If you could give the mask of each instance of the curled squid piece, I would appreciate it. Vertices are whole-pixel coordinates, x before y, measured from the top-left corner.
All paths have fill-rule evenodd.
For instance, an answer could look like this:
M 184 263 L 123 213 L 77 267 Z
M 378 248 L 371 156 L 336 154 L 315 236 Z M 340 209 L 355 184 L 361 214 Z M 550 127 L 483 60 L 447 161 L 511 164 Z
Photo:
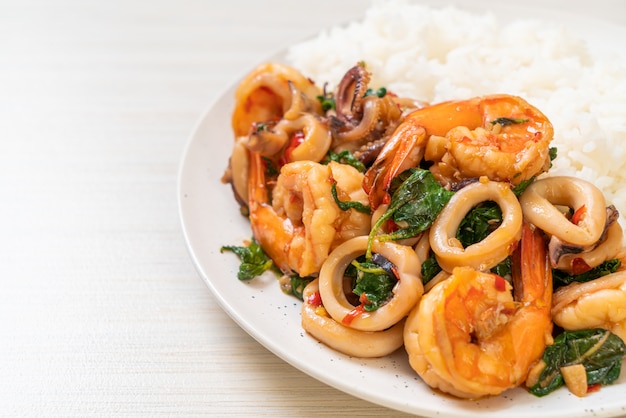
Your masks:
M 352 328 L 363 331 L 381 331 L 393 326 L 403 319 L 419 300 L 423 292 L 423 286 L 421 280 L 421 263 L 419 258 L 411 247 L 397 244 L 392 242 L 379 242 L 375 240 L 372 245 L 372 251 L 383 256 L 394 265 L 394 272 L 397 276 L 397 282 L 392 290 L 393 294 L 392 298 L 376 310 L 371 312 L 360 310 L 349 302 L 345 294 L 343 285 L 344 279 L 344 273 L 349 264 L 358 257 L 366 253 L 368 246 L 368 236 L 360 236 L 345 242 L 333 250 L 321 268 L 319 276 L 319 282 L 320 294 L 326 310 L 334 320 Z
M 569 243 L 582 246 L 591 245 L 599 240 L 603 232 L 606 220 L 606 204 L 604 196 L 600 190 L 592 184 L 584 180 L 573 177 L 560 176 L 546 178 L 533 182 L 520 197 L 520 202 L 525 217 L 533 224 L 547 233 Z M 568 219 L 554 205 L 567 206 L 576 210 L 584 206 L 584 212 L 575 224 Z
M 321 89 L 297 70 L 289 66 L 273 62 L 267 62 L 258 66 L 245 76 L 238 86 L 235 92 L 235 105 L 231 122 L 235 136 L 243 136 L 249 134 L 254 123 L 273 121 L 280 119 L 292 107 L 293 103 L 302 100 L 306 102 L 308 106 L 313 106 L 316 113 L 321 114 L 321 106 L 317 100 L 317 96 L 322 94 Z M 301 96 L 293 94 L 294 88 L 301 92 Z
M 347 355 L 363 358 L 381 357 L 392 353 L 403 345 L 403 336 L 404 320 L 400 321 L 388 329 L 380 331 L 361 331 L 342 325 L 327 314 L 320 296 L 318 278 L 307 285 L 303 292 L 302 319 L 302 327 L 315 338 L 332 348 Z
M 333 139 L 332 148 L 335 153 L 345 150 L 352 152 L 356 158 L 365 163 L 369 164 L 375 159 L 389 136 L 402 121 L 404 108 L 412 108 L 418 106 L 413 102 L 399 98 L 383 89 L 384 93 L 370 94 L 369 84 L 371 76 L 362 62 L 347 70 L 340 82 L 335 93 L 336 103 L 335 115 L 330 115 L 330 125 L 333 132 Z
M 520 205 L 509 184 L 481 179 L 481 181 L 468 185 L 457 192 L 446 205 L 431 227 L 429 235 L 431 248 L 435 255 L 440 266 L 448 272 L 452 272 L 455 267 L 468 266 L 480 271 L 486 271 L 495 266 L 511 254 L 521 236 L 523 216 Z M 498 204 L 502 211 L 503 219 L 501 225 L 483 240 L 464 248 L 456 237 L 456 233 L 463 219 L 472 208 L 485 201 L 493 201 Z
M 309 160 L 318 162 L 323 159 L 330 147 L 332 139 L 331 132 L 327 122 L 317 113 L 319 102 L 308 97 L 298 89 L 294 83 L 289 80 L 288 84 L 291 91 L 291 106 L 285 112 L 280 120 L 274 123 L 257 124 L 248 137 L 247 146 L 251 151 L 257 152 L 266 157 L 273 158 L 282 153 L 281 161 L 286 162 Z
M 267 130 L 258 130 L 251 133 L 248 139 L 247 146 L 250 150 L 257 152 L 266 157 L 274 157 L 284 150 L 282 161 L 287 162 L 310 160 L 318 163 L 324 158 L 330 147 L 332 138 L 328 125 L 315 115 L 308 113 L 303 113 L 293 120 L 283 118 L 273 127 Z
M 533 182 L 520 197 L 520 202 L 525 218 L 550 236 L 549 250 L 552 265 L 571 274 L 576 272 L 576 265 L 582 263 L 587 267 L 592 268 L 617 255 L 621 251 L 623 231 L 617 220 L 619 214 L 613 206 L 607 206 L 603 193 L 591 183 L 575 177 L 560 176 L 546 178 Z M 569 219 L 559 206 L 571 209 L 573 215 Z
M 570 253 L 564 253 L 551 247 L 550 256 L 552 264 L 555 268 L 571 274 L 578 274 L 577 268 L 582 265 L 584 270 L 596 267 L 608 260 L 615 259 L 622 249 L 623 237 L 623 231 L 621 226 L 617 221 L 613 221 L 606 229 L 605 237 L 598 242 L 597 245 L 593 246 L 588 250 L 584 250 L 580 247 L 569 247 Z M 550 240 L 552 244 L 556 240 Z

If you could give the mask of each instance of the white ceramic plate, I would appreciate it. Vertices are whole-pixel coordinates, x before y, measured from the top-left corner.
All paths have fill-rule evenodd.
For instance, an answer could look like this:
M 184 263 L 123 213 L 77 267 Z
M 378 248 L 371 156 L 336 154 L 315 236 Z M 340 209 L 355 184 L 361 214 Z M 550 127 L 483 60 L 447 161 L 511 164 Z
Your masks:
M 229 186 L 222 184 L 220 179 L 227 164 L 232 142 L 230 122 L 235 84 L 212 105 L 198 124 L 186 148 L 179 175 L 179 206 L 183 229 L 191 255 L 201 275 L 225 311 L 245 330 L 268 349 L 290 364 L 319 380 L 342 391 L 378 404 L 399 410 L 429 417 L 546 417 L 619 416 L 626 414 L 626 372 L 614 386 L 604 387 L 598 392 L 584 398 L 577 398 L 564 389 L 543 398 L 534 397 L 522 389 L 511 390 L 501 396 L 475 401 L 458 400 L 436 393 L 424 384 L 408 364 L 406 353 L 401 349 L 391 356 L 380 359 L 366 360 L 348 357 L 331 350 L 305 333 L 300 325 L 300 302 L 293 297 L 284 295 L 280 290 L 274 275 L 268 274 L 249 282 L 240 282 L 236 277 L 239 262 L 232 253 L 220 253 L 221 245 L 238 245 L 251 237 L 248 221 L 240 215 Z M 597 19 L 583 26 L 591 43 L 602 42 L 609 36 L 626 33 L 614 25 L 602 26 Z M 585 22 L 585 18 L 574 14 L 564 14 L 577 25 Z M 494 12 L 506 14 L 510 12 L 495 5 Z M 517 10 L 517 16 L 528 17 L 530 12 Z

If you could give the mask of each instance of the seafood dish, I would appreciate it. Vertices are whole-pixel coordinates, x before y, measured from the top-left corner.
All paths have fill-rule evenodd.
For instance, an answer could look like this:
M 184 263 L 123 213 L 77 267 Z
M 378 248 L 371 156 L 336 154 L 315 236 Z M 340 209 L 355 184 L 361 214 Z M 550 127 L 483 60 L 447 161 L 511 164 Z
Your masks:
M 317 80 L 289 63 L 266 61 L 250 71 L 237 85 L 231 121 L 234 145 L 221 182 L 228 185 L 250 227 L 250 241 L 224 244 L 221 251 L 235 253 L 241 260 L 239 280 L 251 280 L 263 274 L 275 274 L 281 290 L 301 301 L 301 324 L 307 334 L 336 351 L 358 358 L 378 358 L 403 350 L 411 367 L 423 382 L 435 390 L 462 399 L 480 399 L 520 387 L 541 398 L 564 386 L 576 396 L 585 397 L 618 380 L 626 347 L 626 273 L 622 210 L 614 188 L 609 194 L 596 182 L 558 168 L 563 137 L 548 111 L 524 95 L 498 91 L 452 99 L 411 95 L 387 85 L 375 84 L 376 68 L 365 58 L 351 63 L 337 80 Z

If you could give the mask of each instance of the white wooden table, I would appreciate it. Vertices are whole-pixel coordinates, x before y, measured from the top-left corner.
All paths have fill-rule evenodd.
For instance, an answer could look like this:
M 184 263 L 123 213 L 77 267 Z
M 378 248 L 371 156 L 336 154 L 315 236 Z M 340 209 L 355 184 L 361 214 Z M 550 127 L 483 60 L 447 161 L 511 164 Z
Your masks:
M 158 0 L 56 1 L 0 0 L 0 416 L 335 416 L 405 416 L 330 388 L 283 362 L 246 334 L 222 311 L 193 267 L 181 232 L 176 199 L 177 175 L 183 148 L 198 118 L 228 85 L 271 54 L 328 26 L 361 16 L 366 3 L 358 0 L 319 0 L 313 2 L 242 0 Z M 610 9 L 625 11 L 620 0 L 587 3 L 558 0 L 551 7 L 581 7 L 604 18 L 618 20 Z

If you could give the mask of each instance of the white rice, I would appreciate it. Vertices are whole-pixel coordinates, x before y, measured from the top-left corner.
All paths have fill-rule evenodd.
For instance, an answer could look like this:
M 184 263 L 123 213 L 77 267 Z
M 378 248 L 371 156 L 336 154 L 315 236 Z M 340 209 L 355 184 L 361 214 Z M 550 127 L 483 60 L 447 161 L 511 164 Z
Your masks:
M 492 14 L 476 14 L 454 8 L 435 9 L 401 0 L 395 1 L 374 0 L 363 20 L 323 31 L 316 38 L 293 46 L 287 53 L 288 62 L 321 85 L 327 81 L 332 89 L 349 68 L 359 61 L 365 61 L 373 76 L 371 86 L 377 88 L 383 86 L 397 94 L 434 103 L 445 100 L 464 99 L 484 94 L 507 93 L 521 96 L 540 109 L 553 122 L 555 134 L 552 146 L 558 147 L 558 155 L 551 170 L 551 175 L 571 175 L 590 181 L 603 191 L 608 201 L 620 210 L 620 224 L 626 229 L 626 56 L 598 56 L 585 41 L 574 36 L 563 27 L 556 27 L 537 20 L 508 21 L 504 25 Z

